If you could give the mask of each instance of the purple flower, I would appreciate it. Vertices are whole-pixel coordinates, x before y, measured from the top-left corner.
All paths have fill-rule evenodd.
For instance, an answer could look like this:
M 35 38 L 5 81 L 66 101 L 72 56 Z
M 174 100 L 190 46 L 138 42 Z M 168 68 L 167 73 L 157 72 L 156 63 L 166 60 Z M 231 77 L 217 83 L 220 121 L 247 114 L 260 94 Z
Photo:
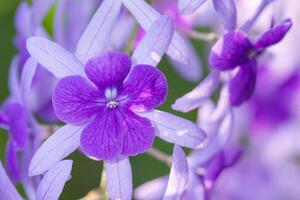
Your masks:
M 28 198 L 33 199 L 54 199 L 52 200 L 58 199 L 62 191 L 65 184 L 69 179 L 72 167 L 72 160 L 65 160 L 58 163 L 46 173 L 39 183 L 37 189 L 31 190 L 32 196 L 27 196 Z M 21 200 L 23 199 L 7 175 L 0 161 L 0 185 L 1 199 L 14 200 Z M 27 186 L 24 183 L 25 191 Z
M 85 72 L 88 79 L 81 76 L 72 76 L 66 77 L 60 80 L 57 85 L 53 95 L 53 102 L 57 117 L 67 123 L 75 125 L 82 124 L 88 121 L 87 125 L 83 130 L 81 136 L 81 148 L 87 155 L 102 160 L 114 159 L 120 155 L 127 156 L 134 156 L 145 151 L 152 146 L 155 129 L 149 120 L 136 114 L 136 112 L 142 112 L 150 110 L 162 104 L 165 100 L 167 93 L 167 81 L 163 74 L 157 69 L 148 65 L 138 65 L 133 67 L 132 72 L 128 75 L 131 68 L 131 58 L 124 54 L 115 52 L 111 52 L 99 57 L 90 59 L 85 66 Z M 91 84 L 88 80 L 89 79 L 94 85 Z
M 284 21 L 278 25 L 265 32 L 258 40 L 254 45 L 245 33 L 241 31 L 236 31 L 225 33 L 223 37 L 217 41 L 212 50 L 209 57 L 209 62 L 212 67 L 220 71 L 231 70 L 238 67 L 238 71 L 231 81 L 229 89 L 230 95 L 230 101 L 232 106 L 237 106 L 247 100 L 251 97 L 255 87 L 256 77 L 257 59 L 259 55 L 265 51 L 265 49 L 277 43 L 282 40 L 292 25 L 291 19 L 290 21 L 289 19 Z
M 33 37 L 27 40 L 27 47 L 30 54 L 44 67 L 60 79 L 56 88 L 53 98 L 56 110 L 59 117 L 68 123 L 53 134 L 42 144 L 33 157 L 29 167 L 29 175 L 33 176 L 41 174 L 48 170 L 54 165 L 74 151 L 81 145 L 84 152 L 99 159 L 109 159 L 105 163 L 107 190 L 111 199 L 131 199 L 132 191 L 132 179 L 130 162 L 127 156 L 135 155 L 144 151 L 151 146 L 155 134 L 166 141 L 190 148 L 196 148 L 202 145 L 206 135 L 203 131 L 192 122 L 162 111 L 152 109 L 164 102 L 167 88 L 165 78 L 158 70 L 154 68 L 168 49 L 173 33 L 173 25 L 171 19 L 165 16 L 159 17 L 150 24 L 144 37 L 133 53 L 131 59 L 123 54 L 106 52 L 110 37 L 121 8 L 121 0 L 104 0 L 86 28 L 79 40 L 74 55 L 59 45 L 41 37 Z M 130 70 L 131 61 L 135 67 Z

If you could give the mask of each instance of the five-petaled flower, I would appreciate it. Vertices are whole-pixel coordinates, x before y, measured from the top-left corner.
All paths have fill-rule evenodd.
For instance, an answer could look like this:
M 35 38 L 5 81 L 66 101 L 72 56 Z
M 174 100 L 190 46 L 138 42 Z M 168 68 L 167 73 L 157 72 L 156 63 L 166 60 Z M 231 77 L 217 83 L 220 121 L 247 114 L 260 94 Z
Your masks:
M 155 130 L 151 122 L 147 119 L 138 115 L 138 112 L 150 110 L 162 104 L 165 100 L 167 93 L 167 82 L 165 77 L 158 69 L 148 65 L 138 65 L 133 68 L 130 74 L 131 65 L 131 61 L 130 57 L 122 53 L 114 52 L 109 52 L 101 56 L 90 59 L 85 66 L 85 73 L 87 78 L 78 75 L 65 77 L 59 81 L 54 92 L 53 99 L 54 108 L 59 119 L 67 123 L 75 125 L 82 124 L 88 124 L 83 130 L 81 136 L 81 147 L 84 153 L 98 159 L 113 159 L 120 155 L 129 156 L 133 156 L 143 152 L 152 146 L 155 134 Z

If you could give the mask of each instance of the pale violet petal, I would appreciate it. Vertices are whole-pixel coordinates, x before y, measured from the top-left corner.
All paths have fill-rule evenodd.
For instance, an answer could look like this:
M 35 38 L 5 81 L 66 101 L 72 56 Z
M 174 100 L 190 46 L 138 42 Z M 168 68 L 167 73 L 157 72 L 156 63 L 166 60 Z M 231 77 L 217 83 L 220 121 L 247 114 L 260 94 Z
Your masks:
M 219 16 L 219 17 L 223 23 L 225 29 L 230 30 L 234 30 L 236 27 L 237 20 L 237 16 L 235 2 L 232 0 L 212 0 L 213 2 L 214 7 Z
M 32 34 L 31 13 L 31 9 L 27 2 L 25 1 L 21 1 L 16 11 L 14 19 L 15 28 L 17 33 L 17 35 L 19 35 L 26 38 L 31 36 Z
M 53 4 L 55 0 L 34 0 L 32 4 L 31 10 L 32 8 L 32 14 L 31 18 L 32 20 L 32 24 L 34 29 L 40 25 L 41 25 L 44 18 Z
M 175 61 L 176 60 L 171 60 L 174 68 L 175 68 L 176 72 L 177 70 L 181 76 L 187 80 L 193 82 L 199 81 L 201 77 L 202 73 L 202 65 L 199 57 L 194 49 L 192 45 L 187 38 L 184 38 L 185 41 L 188 48 L 189 48 L 190 53 L 190 57 L 189 61 L 191 61 L 187 64 L 180 63 Z
M 191 110 L 195 109 L 205 102 L 213 93 L 218 85 L 220 77 L 220 73 L 219 72 L 214 70 L 195 88 L 190 92 L 186 94 L 178 99 L 176 101 L 172 106 L 173 109 L 178 111 L 187 112 L 191 111 Z
M 190 158 L 193 166 L 198 166 L 206 162 L 210 159 L 223 148 L 226 143 L 231 135 L 233 130 L 233 116 L 232 111 L 228 111 L 220 125 L 218 131 L 217 135 L 212 138 L 209 138 L 209 142 L 205 148 L 195 151 L 190 155 L 189 160 Z
M 2 163 L 0 161 L 0 199 L 7 200 L 20 200 L 24 199 L 20 196 L 15 187 L 9 178 L 4 168 L 3 167 Z
M 10 95 L 15 99 L 21 102 L 21 91 L 19 79 L 19 68 L 18 64 L 19 62 L 19 58 L 18 56 L 14 56 L 11 62 L 9 70 L 8 84 Z
M 80 38 L 76 48 L 76 52 L 75 54 L 82 63 L 86 63 L 90 58 L 98 56 L 105 52 L 106 48 L 108 45 L 111 34 L 114 27 L 117 19 L 119 15 L 121 7 L 121 0 L 104 0 L 101 4 L 99 8 L 96 12 L 85 30 Z
M 230 108 L 229 95 L 229 93 L 228 84 L 225 84 L 222 88 L 220 94 L 219 101 L 218 99 L 217 105 L 215 109 L 211 114 L 210 118 L 211 122 L 216 122 L 221 120 L 226 114 Z
M 172 165 L 169 178 L 167 187 L 163 200 L 177 200 L 182 199 L 182 197 L 184 193 L 187 188 L 189 175 L 189 170 L 187 160 L 184 152 L 180 147 L 175 145 L 173 151 L 172 161 Z
M 203 146 L 206 141 L 206 133 L 194 123 L 190 121 L 185 119 L 166 112 L 161 111 L 157 110 L 147 112 L 139 113 L 140 115 L 147 118 L 152 121 L 155 125 L 157 130 L 156 132 L 157 136 L 166 141 L 172 143 L 176 144 L 180 146 L 191 148 L 198 148 Z
M 132 182 L 132 174 L 130 162 L 128 158 L 118 158 L 118 159 L 110 161 L 106 161 L 105 163 L 106 177 L 106 183 L 107 191 L 109 195 L 110 199 L 117 199 L 128 200 L 132 199 L 132 191 L 133 187 Z
M 30 104 L 30 98 L 31 98 L 29 94 L 30 94 L 32 81 L 37 67 L 37 64 L 35 60 L 31 57 L 26 61 L 26 62 L 23 68 L 21 76 L 21 95 L 23 103 L 27 109 Z
M 60 195 L 63 190 L 65 183 L 69 180 L 71 171 L 72 169 L 72 162 L 74 161 L 68 160 L 64 160 L 59 162 L 50 169 L 43 177 L 37 189 L 37 199 L 42 200 L 58 200 Z
M 163 176 L 149 181 L 145 183 L 144 183 L 137 188 L 135 190 L 134 195 L 135 199 L 151 200 L 154 199 L 163 199 L 164 194 L 166 190 L 168 182 L 168 176 Z
M 195 12 L 206 0 L 179 0 L 178 3 L 178 8 L 181 14 L 191 14 Z
M 146 33 L 146 34 L 140 42 L 133 53 L 132 57 L 134 62 L 133 65 L 142 64 L 147 64 L 152 66 L 156 66 L 160 61 L 162 57 L 167 50 L 169 46 L 171 39 L 172 38 L 174 29 L 173 24 L 171 18 L 166 16 L 161 16 L 163 17 L 158 18 L 151 26 Z
M 84 69 L 82 65 L 78 59 L 72 54 L 59 45 L 51 41 L 41 37 L 32 37 L 27 40 L 27 48 L 32 57 L 39 63 L 49 71 L 57 77 L 60 78 L 67 76 L 76 75 L 84 75 Z
M 132 14 L 144 30 L 147 31 L 154 22 L 156 20 L 161 16 L 160 13 L 153 8 L 143 0 L 136 1 L 128 0 L 122 0 L 122 1 L 125 6 Z M 170 57 L 178 62 L 185 64 L 189 64 L 189 58 L 190 54 L 189 49 L 186 44 L 185 42 L 180 35 L 176 32 L 174 32 L 171 42 L 171 43 L 168 49 L 167 53 Z
M 31 161 L 29 168 L 29 175 L 32 176 L 38 175 L 43 173 L 50 169 L 54 165 L 66 157 L 78 148 L 80 144 L 80 137 L 83 127 L 79 126 L 65 125 L 48 138 L 38 149 L 34 155 Z

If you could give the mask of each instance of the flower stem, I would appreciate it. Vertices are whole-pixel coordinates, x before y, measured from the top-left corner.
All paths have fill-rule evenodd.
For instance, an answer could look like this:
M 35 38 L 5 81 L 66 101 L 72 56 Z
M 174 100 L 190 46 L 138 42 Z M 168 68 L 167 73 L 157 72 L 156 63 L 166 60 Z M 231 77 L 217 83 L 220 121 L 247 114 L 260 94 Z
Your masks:
M 106 175 L 104 165 L 103 168 L 101 175 L 100 188 L 101 197 L 103 197 L 100 199 L 105 200 L 109 200 L 108 194 L 106 188 Z
M 154 148 L 153 146 L 152 148 L 147 151 L 147 153 L 156 159 L 168 165 L 169 166 L 171 166 L 172 160 L 171 156 L 170 156 L 167 154 L 159 150 Z

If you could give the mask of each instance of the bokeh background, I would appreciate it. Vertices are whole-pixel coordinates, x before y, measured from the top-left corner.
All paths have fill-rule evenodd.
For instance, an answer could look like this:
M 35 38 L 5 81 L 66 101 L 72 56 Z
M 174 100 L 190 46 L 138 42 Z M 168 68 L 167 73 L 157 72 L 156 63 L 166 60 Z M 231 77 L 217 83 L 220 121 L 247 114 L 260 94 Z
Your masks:
M 3 102 L 8 95 L 7 82 L 7 76 L 10 63 L 12 58 L 16 52 L 13 41 L 15 33 L 14 24 L 14 16 L 16 8 L 19 2 L 18 0 L 0 0 L 0 101 Z M 87 158 L 77 151 L 70 156 L 73 161 L 72 179 L 67 183 L 60 199 L 77 199 L 82 197 L 91 190 L 96 188 L 99 186 L 102 167 L 102 162 L 98 162 Z M 173 111 L 170 106 L 178 98 L 195 87 L 197 83 L 191 83 L 184 80 L 175 72 L 165 57 L 159 65 L 160 69 L 166 74 L 169 85 L 169 94 L 166 102 L 160 109 L 177 114 L 191 120 L 195 121 L 197 113 L 195 111 L 185 114 Z M 133 172 L 133 182 L 135 187 L 146 181 L 166 174 L 169 172 L 169 168 L 164 164 L 147 154 L 143 154 L 136 157 L 130 158 Z M 172 145 L 168 144 L 162 140 L 156 139 L 155 143 L 155 147 L 169 154 L 172 154 Z M 7 135 L 4 130 L 0 130 L 0 158 L 3 160 Z M 199 56 L 204 58 L 208 55 L 204 50 L 204 43 L 197 41 L 192 41 L 193 45 L 199 54 Z M 53 17 L 53 12 L 55 8 L 53 8 L 44 21 L 44 25 L 50 33 Z M 206 74 L 205 69 L 202 77 Z M 22 191 L 22 188 L 18 188 Z

